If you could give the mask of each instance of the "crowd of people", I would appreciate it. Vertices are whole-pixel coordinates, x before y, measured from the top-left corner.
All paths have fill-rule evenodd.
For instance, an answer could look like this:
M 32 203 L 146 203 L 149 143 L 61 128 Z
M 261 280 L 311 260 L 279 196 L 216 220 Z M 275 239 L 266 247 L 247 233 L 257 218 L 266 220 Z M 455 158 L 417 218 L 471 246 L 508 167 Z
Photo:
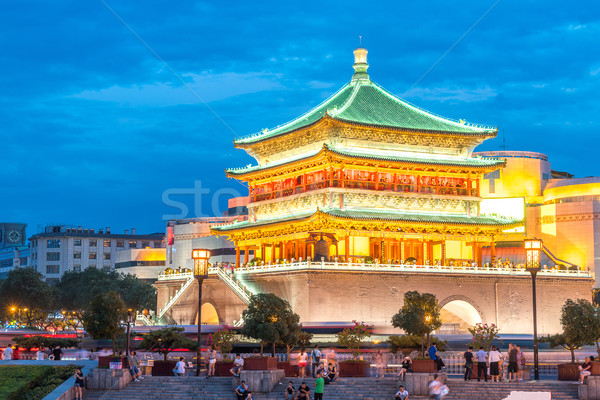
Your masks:
M 63 354 L 63 352 L 60 346 L 57 346 L 52 348 L 41 347 L 35 354 L 36 360 L 40 361 L 45 360 L 53 360 L 60 361 Z M 0 360 L 20 360 L 20 351 L 17 345 L 13 346 L 10 342 L 4 350 L 0 349 Z
M 464 381 L 473 380 L 475 376 L 479 382 L 483 378 L 487 383 L 488 379 L 488 369 L 489 371 L 489 377 L 493 382 L 510 381 L 516 382 L 523 380 L 523 370 L 526 363 L 525 355 L 519 346 L 513 343 L 509 343 L 508 351 L 503 355 L 499 348 L 493 345 L 487 353 L 482 345 L 474 355 L 472 346 L 464 353 L 463 357 L 465 361 L 465 368 Z M 475 361 L 477 364 L 477 369 L 475 373 Z

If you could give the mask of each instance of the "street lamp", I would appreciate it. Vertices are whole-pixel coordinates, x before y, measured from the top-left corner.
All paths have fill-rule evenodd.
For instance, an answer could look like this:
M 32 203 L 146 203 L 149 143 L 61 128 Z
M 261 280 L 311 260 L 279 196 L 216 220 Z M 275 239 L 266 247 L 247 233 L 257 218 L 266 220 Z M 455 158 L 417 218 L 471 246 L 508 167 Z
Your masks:
M 126 352 L 126 356 L 130 356 L 130 334 L 131 328 L 130 330 L 131 325 L 134 321 L 132 309 L 129 309 L 127 313 L 127 331 Z
M 539 380 L 538 342 L 537 327 L 537 314 L 536 291 L 536 276 L 540 269 L 542 245 L 542 240 L 534 238 L 524 240 L 524 245 L 526 256 L 526 269 L 530 272 L 532 279 L 533 305 L 533 325 L 534 335 L 533 340 L 534 362 L 534 379 Z
M 197 354 L 197 365 L 196 376 L 200 376 L 201 348 L 200 344 L 201 342 L 201 320 L 202 290 L 203 280 L 208 276 L 208 261 L 210 257 L 210 250 L 204 249 L 194 249 L 192 252 L 192 258 L 194 261 L 194 276 L 197 280 L 199 289 L 198 294 L 198 310 L 197 339 L 198 343 Z

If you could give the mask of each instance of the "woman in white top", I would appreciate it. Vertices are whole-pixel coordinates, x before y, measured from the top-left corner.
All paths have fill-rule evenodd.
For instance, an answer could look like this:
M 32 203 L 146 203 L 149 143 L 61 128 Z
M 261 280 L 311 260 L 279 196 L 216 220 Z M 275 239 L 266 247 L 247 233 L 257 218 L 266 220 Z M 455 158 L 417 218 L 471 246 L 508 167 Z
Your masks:
M 302 347 L 298 356 L 299 376 L 304 379 L 306 373 L 305 371 L 307 364 L 308 359 L 308 355 L 304 350 Z
M 212 376 L 214 376 L 215 372 L 216 360 L 217 352 L 216 348 L 212 347 L 211 346 L 211 350 L 209 354 L 208 367 L 207 375 L 206 378 L 208 378 Z
M 490 353 L 489 351 L 489 354 L 488 359 L 490 363 L 490 374 L 492 378 L 492 381 L 499 381 L 500 378 L 499 363 L 501 359 L 501 353 L 497 351 L 496 347 L 492 345 Z

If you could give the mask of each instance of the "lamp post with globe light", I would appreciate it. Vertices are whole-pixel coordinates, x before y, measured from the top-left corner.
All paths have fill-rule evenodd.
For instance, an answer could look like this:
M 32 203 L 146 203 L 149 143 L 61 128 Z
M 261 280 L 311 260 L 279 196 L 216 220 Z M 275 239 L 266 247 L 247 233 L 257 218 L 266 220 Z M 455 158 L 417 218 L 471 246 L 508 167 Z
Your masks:
M 540 270 L 542 244 L 542 240 L 534 238 L 524 240 L 524 245 L 526 256 L 526 270 L 530 272 L 532 278 L 533 310 L 533 341 L 534 363 L 534 379 L 539 381 L 539 370 L 538 347 L 537 322 L 536 283 L 536 278 L 537 274 Z

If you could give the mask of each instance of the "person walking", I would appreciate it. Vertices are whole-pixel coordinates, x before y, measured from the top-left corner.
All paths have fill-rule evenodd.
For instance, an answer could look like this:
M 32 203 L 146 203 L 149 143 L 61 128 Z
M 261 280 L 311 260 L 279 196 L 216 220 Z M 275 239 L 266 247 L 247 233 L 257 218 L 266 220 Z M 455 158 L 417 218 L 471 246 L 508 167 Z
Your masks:
M 383 354 L 382 354 L 380 349 L 377 349 L 375 355 L 376 373 L 376 377 L 381 378 L 385 377 L 384 376 L 384 367 Z
M 13 358 L 13 353 L 12 344 L 9 343 L 4 351 L 4 360 L 12 360 Z
M 208 369 L 206 377 L 207 379 L 214 375 L 215 373 L 216 360 L 217 352 L 216 348 L 213 345 L 210 352 L 209 357 Z
M 184 357 L 180 357 L 180 359 L 176 364 L 175 368 L 173 370 L 174 375 L 177 376 L 184 376 L 185 374 L 185 366 Z
M 298 361 L 299 373 L 299 377 L 304 378 L 306 375 L 306 368 L 308 359 L 308 355 L 307 354 L 304 350 L 305 349 L 301 347 L 299 355 L 297 357 Z
M 500 382 L 500 376 L 499 363 L 501 359 L 501 352 L 497 351 L 495 346 L 492 346 L 488 357 L 490 364 L 490 374 L 493 382 Z
M 440 381 L 439 379 L 439 375 L 434 373 L 434 377 L 433 381 L 429 384 L 429 395 L 430 395 L 432 399 L 438 400 L 442 400 L 443 385 Z
M 465 369 L 464 380 L 466 381 L 471 380 L 471 378 L 473 370 L 474 363 L 473 362 L 473 347 L 469 346 L 468 350 L 465 352 L 463 356 L 465 361 Z
M 44 352 L 44 347 L 40 347 L 38 351 L 36 353 L 36 358 L 38 361 L 45 360 L 47 355 L 46 354 L 45 350 Z
M 78 368 L 75 372 L 75 382 L 74 386 L 75 390 L 75 400 L 82 400 L 82 390 L 85 386 L 84 377 L 82 371 Z
M 315 382 L 314 400 L 323 400 L 324 386 L 325 382 L 323 377 L 321 373 L 317 373 L 317 378 Z
M 478 382 L 481 381 L 481 377 L 483 376 L 485 380 L 486 383 L 488 379 L 487 374 L 487 359 L 489 357 L 481 345 L 479 350 L 476 354 L 478 362 L 477 364 L 478 366 L 478 371 L 477 369 L 478 377 Z
M 55 346 L 57 347 L 53 349 L 52 353 L 55 361 L 60 361 L 62 356 L 63 352 L 60 346 Z
M 316 369 L 318 368 L 322 354 L 320 350 L 318 345 L 315 345 L 315 347 L 311 353 L 312 364 L 311 373 L 312 377 L 315 378 L 316 376 Z
M 516 382 L 519 369 L 518 368 L 518 351 L 517 346 L 510 342 L 508 353 L 508 381 L 512 381 Z

